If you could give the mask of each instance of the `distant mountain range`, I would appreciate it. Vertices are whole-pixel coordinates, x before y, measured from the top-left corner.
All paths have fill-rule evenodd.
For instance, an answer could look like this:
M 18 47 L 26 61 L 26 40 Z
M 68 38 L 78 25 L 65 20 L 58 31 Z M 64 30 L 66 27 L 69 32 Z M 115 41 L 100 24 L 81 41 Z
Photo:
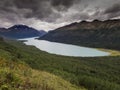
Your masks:
M 14 39 L 24 38 L 35 37 L 40 37 L 45 34 L 47 33 L 43 30 L 37 30 L 33 28 L 29 27 L 25 25 L 15 25 L 11 27 L 7 29 L 8 28 L 0 28 L 0 36 L 1 36 Z
M 95 20 L 91 22 L 84 21 L 77 23 L 78 22 L 62 27 L 61 27 L 55 30 L 51 31 L 47 34 L 40 38 L 41 39 L 57 42 L 66 43 L 72 44 L 85 46 L 92 47 L 102 48 L 115 49 L 120 50 L 120 20 L 111 20 L 103 21 Z

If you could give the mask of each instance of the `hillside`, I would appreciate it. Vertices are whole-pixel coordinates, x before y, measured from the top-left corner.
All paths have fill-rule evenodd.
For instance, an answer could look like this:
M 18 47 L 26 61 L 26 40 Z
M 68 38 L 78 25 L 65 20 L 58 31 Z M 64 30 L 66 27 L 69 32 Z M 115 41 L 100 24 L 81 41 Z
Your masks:
M 101 21 L 95 20 L 92 22 L 83 21 L 79 23 L 74 23 L 57 29 L 49 32 L 49 33 L 40 38 L 41 39 L 57 42 L 67 43 L 72 44 L 83 46 L 93 47 L 98 48 L 102 48 L 113 49 L 120 50 L 120 20 L 113 20 Z
M 46 32 L 42 30 L 39 31 L 33 28 L 29 27 L 25 25 L 15 25 L 7 29 L 5 28 L 0 28 L 0 35 L 8 38 L 16 39 L 25 38 L 34 37 L 38 37 L 43 35 L 47 33 Z
M 6 63 L 13 63 L 13 62 L 17 63 L 16 66 L 21 62 L 28 66 L 29 67 L 40 73 L 41 71 L 53 74 L 57 76 L 58 77 L 62 78 L 62 81 L 58 80 L 54 81 L 55 83 L 59 83 L 55 86 L 55 90 L 59 90 L 60 89 L 56 89 L 58 85 L 58 87 L 63 87 L 63 89 L 63 90 L 67 90 L 66 88 L 68 87 L 71 88 L 75 88 L 75 90 L 76 90 L 83 89 L 80 87 L 84 87 L 89 90 L 119 90 L 120 88 L 120 76 L 119 78 L 120 72 L 120 56 L 102 57 L 91 58 L 69 57 L 60 56 L 51 54 L 41 51 L 36 48 L 32 46 L 27 46 L 20 42 L 13 41 L 9 40 L 4 40 L 4 43 L 1 38 L 0 43 L 0 56 L 4 58 L 9 62 Z M 46 78 L 45 80 L 41 82 L 43 84 L 44 82 L 46 86 Z M 34 78 L 31 76 L 31 79 L 33 79 L 33 82 L 31 83 L 34 83 Z M 65 84 L 64 84 L 64 80 L 66 82 L 66 81 L 69 83 Z M 34 75 L 35 71 L 30 74 L 33 75 Z M 24 78 L 29 77 L 27 76 L 23 76 Z M 44 78 L 46 74 L 43 74 L 43 76 Z M 50 81 L 48 77 L 47 79 Z M 19 72 L 22 73 L 22 71 Z M 39 77 L 37 78 L 36 76 L 37 80 Z M 52 86 L 51 83 L 50 86 Z M 13 64 L 8 64 L 11 65 Z M 71 90 L 73 89 L 68 89 Z M 71 85 L 72 83 L 72 87 Z M 65 89 L 64 88 L 65 87 L 66 87 Z
M 0 38 L 0 90 L 86 90 L 84 89 L 71 84 L 70 82 L 66 81 L 60 77 L 57 76 L 52 74 L 45 71 L 37 70 L 33 69 L 26 63 L 21 60 L 19 54 L 17 53 L 13 53 L 19 50 L 13 46 L 10 45 L 4 42 L 2 38 Z M 20 53 L 20 55 L 23 55 L 24 57 L 24 54 Z M 17 54 L 18 54 L 18 56 L 16 56 Z M 30 60 L 29 63 L 31 63 Z

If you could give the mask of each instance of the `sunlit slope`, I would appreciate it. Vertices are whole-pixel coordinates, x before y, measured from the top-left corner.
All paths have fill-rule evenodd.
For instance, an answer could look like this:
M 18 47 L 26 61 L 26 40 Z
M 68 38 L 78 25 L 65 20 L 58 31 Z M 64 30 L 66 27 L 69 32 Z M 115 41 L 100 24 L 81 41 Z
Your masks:
M 73 85 L 59 77 L 49 73 L 43 71 L 39 71 L 31 69 L 30 67 L 20 62 L 19 63 L 17 62 L 18 63 L 11 61 L 5 60 L 5 59 L 0 57 L 0 90 L 2 89 L 3 90 L 84 90 L 86 89 L 81 89 L 74 85 Z

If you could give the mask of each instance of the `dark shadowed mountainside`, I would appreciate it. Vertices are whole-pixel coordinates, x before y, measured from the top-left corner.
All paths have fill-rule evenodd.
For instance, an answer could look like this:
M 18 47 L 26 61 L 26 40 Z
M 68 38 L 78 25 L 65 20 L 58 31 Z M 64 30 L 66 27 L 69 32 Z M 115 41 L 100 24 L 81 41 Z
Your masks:
M 91 22 L 83 21 L 79 23 L 73 23 L 69 25 L 59 28 L 55 30 L 51 31 L 47 34 L 40 38 L 41 39 L 57 42 L 73 44 L 78 45 L 91 47 L 100 48 L 115 49 L 120 50 L 120 20 L 113 20 L 101 21 L 95 20 Z
M 39 31 L 33 28 L 23 25 L 15 25 L 7 29 L 5 28 L 0 28 L 0 34 L 1 36 L 15 39 L 22 38 L 36 37 L 37 37 L 41 36 L 45 34 L 46 34 L 46 32 L 42 30 Z

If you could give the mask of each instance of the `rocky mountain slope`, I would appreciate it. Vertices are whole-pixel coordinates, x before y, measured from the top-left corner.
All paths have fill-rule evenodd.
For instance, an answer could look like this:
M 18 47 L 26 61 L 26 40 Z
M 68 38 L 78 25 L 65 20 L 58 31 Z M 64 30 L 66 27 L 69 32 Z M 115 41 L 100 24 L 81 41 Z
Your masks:
M 45 34 L 46 34 L 46 32 L 42 30 L 39 31 L 33 28 L 23 25 L 15 25 L 7 29 L 5 28 L 0 28 L 0 35 L 5 37 L 12 38 L 16 38 L 14 39 L 19 38 L 23 38 L 36 37 L 41 36 Z
M 49 33 L 40 38 L 41 39 L 43 39 L 56 42 L 68 43 L 72 44 L 85 46 L 92 47 L 102 48 L 115 49 L 120 50 L 120 20 L 113 20 L 101 21 L 95 20 L 91 22 L 83 21 L 79 23 L 74 23 L 57 29 L 49 32 Z

